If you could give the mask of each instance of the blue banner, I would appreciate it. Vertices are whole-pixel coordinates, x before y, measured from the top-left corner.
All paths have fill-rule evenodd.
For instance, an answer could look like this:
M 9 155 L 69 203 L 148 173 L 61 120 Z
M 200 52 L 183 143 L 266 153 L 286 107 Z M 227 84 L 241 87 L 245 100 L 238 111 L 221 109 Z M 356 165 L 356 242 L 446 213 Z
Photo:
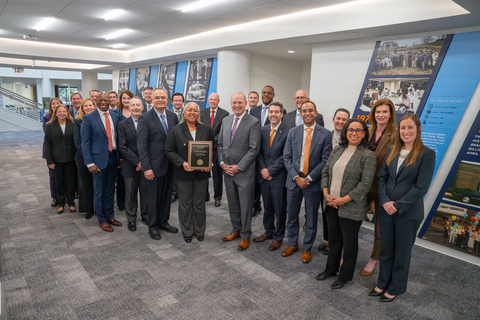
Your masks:
M 210 79 L 210 83 L 208 92 L 206 104 L 205 108 L 209 108 L 210 106 L 208 101 L 208 97 L 209 97 L 211 93 L 217 93 L 217 62 L 218 64 L 217 58 L 214 58 L 213 62 L 211 75 Z
M 155 65 L 150 67 L 150 71 L 149 86 L 153 88 L 156 88 L 157 86 L 158 76 L 159 66 L 157 65 Z
M 129 79 L 129 83 L 128 88 L 132 93 L 135 92 L 135 82 L 136 78 L 137 68 L 131 68 L 130 71 Z

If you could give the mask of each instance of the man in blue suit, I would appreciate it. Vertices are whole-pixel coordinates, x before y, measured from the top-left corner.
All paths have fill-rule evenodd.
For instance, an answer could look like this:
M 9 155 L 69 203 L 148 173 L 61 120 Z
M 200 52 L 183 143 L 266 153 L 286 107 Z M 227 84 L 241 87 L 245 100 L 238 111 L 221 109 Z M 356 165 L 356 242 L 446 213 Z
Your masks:
M 307 101 L 302 104 L 300 109 L 303 125 L 296 126 L 289 131 L 284 150 L 284 161 L 288 174 L 286 181 L 288 212 L 288 235 L 289 247 L 282 252 L 283 257 L 289 256 L 294 252 L 299 250 L 298 240 L 299 230 L 299 215 L 302 199 L 305 198 L 306 220 L 307 220 L 306 231 L 303 244 L 302 262 L 307 263 L 311 261 L 311 249 L 315 240 L 317 230 L 318 212 L 322 198 L 321 185 L 321 172 L 329 157 L 332 147 L 330 131 L 317 124 L 315 120 L 318 113 L 315 105 L 312 101 Z
M 109 112 L 109 98 L 107 93 L 103 92 L 97 95 L 97 109 L 84 117 L 81 130 L 82 147 L 85 163 L 93 176 L 95 209 L 99 222 L 100 227 L 103 231 L 112 232 L 113 230 L 112 226 L 122 226 L 122 223 L 114 219 L 114 204 L 115 182 L 117 175 L 120 162 L 117 150 L 117 127 L 119 120 L 118 114 Z
M 265 233 L 260 236 L 255 238 L 253 242 L 262 242 L 266 240 L 274 239 L 268 249 L 271 251 L 277 250 L 282 244 L 285 233 L 286 219 L 286 189 L 285 184 L 287 172 L 284 166 L 283 153 L 285 142 L 290 128 L 282 123 L 283 113 L 284 109 L 282 104 L 278 102 L 271 102 L 268 115 L 270 123 L 261 129 L 261 146 L 259 154 L 257 158 L 257 181 L 260 185 L 265 211 L 263 220 L 263 224 L 265 228 Z

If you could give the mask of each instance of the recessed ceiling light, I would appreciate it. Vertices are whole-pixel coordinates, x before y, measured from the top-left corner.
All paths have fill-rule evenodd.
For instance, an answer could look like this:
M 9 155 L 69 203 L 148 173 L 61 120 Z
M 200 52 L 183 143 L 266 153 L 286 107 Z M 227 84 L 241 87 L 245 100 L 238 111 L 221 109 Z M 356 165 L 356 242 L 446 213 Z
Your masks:
M 46 18 L 36 27 L 36 31 L 39 31 L 43 30 L 53 23 L 54 20 L 56 20 L 52 17 L 48 18 Z
M 215 4 L 226 0 L 202 0 L 193 3 L 180 9 L 183 12 L 187 12 L 197 10 L 201 8 Z
M 287 52 L 292 54 L 293 53 L 295 53 L 295 51 L 291 50 L 289 51 Z
M 130 29 L 122 29 L 122 30 L 115 32 L 106 36 L 105 39 L 108 40 L 112 39 L 117 38 L 124 35 L 129 33 L 133 31 Z
M 122 14 L 125 11 L 121 9 L 117 9 L 112 11 L 111 11 L 107 14 L 104 16 L 104 20 L 114 19 L 115 18 Z

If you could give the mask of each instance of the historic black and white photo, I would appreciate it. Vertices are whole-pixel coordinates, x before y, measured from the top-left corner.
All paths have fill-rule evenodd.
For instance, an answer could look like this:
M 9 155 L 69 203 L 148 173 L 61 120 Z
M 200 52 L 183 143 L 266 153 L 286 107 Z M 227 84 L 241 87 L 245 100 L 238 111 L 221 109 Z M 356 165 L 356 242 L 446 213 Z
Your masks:
M 169 64 L 163 64 L 159 66 L 159 72 L 158 87 L 165 89 L 167 91 L 169 102 L 174 92 L 174 89 L 176 74 L 177 63 L 173 63 Z
M 121 69 L 119 72 L 119 78 L 118 93 L 125 89 L 128 89 L 129 83 L 129 69 Z
M 143 101 L 143 92 L 144 88 L 148 86 L 149 80 L 150 71 L 150 67 L 146 66 L 148 67 L 141 67 L 137 68 L 136 80 L 135 91 L 135 95 L 142 98 Z

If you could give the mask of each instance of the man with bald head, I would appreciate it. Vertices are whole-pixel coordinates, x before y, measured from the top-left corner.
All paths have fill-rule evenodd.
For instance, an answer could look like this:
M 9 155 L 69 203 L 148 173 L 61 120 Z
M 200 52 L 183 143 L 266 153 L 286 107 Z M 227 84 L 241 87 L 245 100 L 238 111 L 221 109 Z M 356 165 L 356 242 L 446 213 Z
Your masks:
M 304 90 L 298 90 L 294 97 L 294 102 L 296 106 L 297 110 L 289 112 L 285 115 L 283 120 L 284 124 L 292 128 L 304 124 L 301 115 L 301 108 L 302 104 L 306 101 L 310 101 L 307 92 Z M 321 126 L 324 127 L 324 122 L 322 114 L 318 113 L 314 121 Z
M 235 92 L 231 98 L 231 105 L 233 114 L 228 116 L 223 119 L 218 142 L 218 156 L 221 168 L 224 172 L 225 184 L 228 202 L 230 217 L 232 224 L 232 232 L 228 235 L 222 238 L 223 241 L 231 241 L 238 237 L 241 237 L 241 241 L 238 247 L 240 251 L 247 249 L 249 245 L 251 234 L 251 226 L 253 198 L 254 192 L 254 183 L 256 175 L 256 170 L 255 161 L 260 149 L 260 142 L 261 138 L 260 129 L 260 122 L 254 117 L 246 113 L 246 96 L 241 92 Z
M 218 143 L 218 139 L 219 135 L 222 125 L 222 120 L 230 114 L 227 111 L 219 107 L 218 106 L 220 101 L 218 93 L 211 93 L 208 100 L 210 107 L 200 111 L 200 118 L 203 123 L 210 126 L 216 143 Z M 212 153 L 212 161 L 214 165 L 212 169 L 213 180 L 214 190 L 214 194 L 215 206 L 219 207 L 221 204 L 223 185 L 223 177 L 222 175 L 223 171 L 220 166 L 218 160 L 218 153 L 215 147 Z M 206 201 L 210 201 L 210 196 L 207 183 L 206 197 Z
M 141 168 L 147 181 L 148 197 L 148 224 L 150 237 L 154 240 L 160 240 L 161 236 L 159 232 L 160 229 L 170 233 L 177 233 L 178 229 L 168 224 L 170 215 L 171 199 L 173 180 L 173 168 L 172 164 L 165 154 L 164 149 L 168 133 L 178 122 L 177 116 L 172 112 L 166 109 L 168 102 L 168 94 L 164 89 L 158 88 L 153 91 L 153 104 L 154 108 L 142 115 L 138 124 L 137 139 L 137 146 L 141 164 Z

